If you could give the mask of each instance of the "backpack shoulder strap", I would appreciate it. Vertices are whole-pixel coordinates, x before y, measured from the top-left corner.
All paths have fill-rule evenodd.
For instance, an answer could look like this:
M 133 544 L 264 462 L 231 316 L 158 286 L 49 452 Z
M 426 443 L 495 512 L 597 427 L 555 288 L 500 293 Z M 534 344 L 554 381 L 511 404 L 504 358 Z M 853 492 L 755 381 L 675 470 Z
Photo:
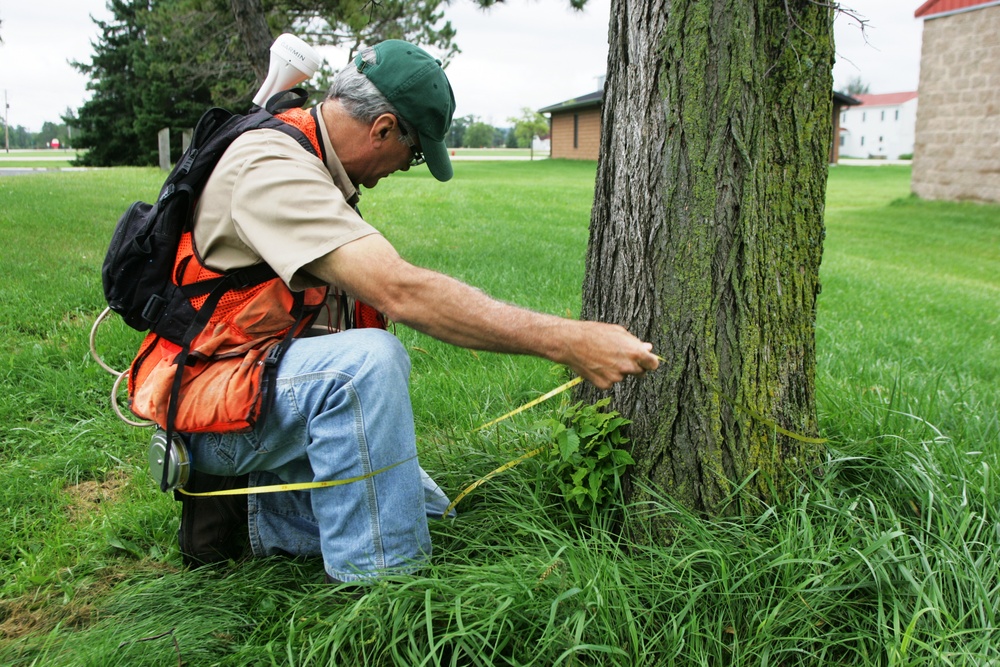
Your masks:
M 296 87 L 275 94 L 265 103 L 264 108 L 273 115 L 277 115 L 284 111 L 294 108 L 300 108 L 304 107 L 308 99 L 308 94 L 305 89 Z
M 296 140 L 307 151 L 325 161 L 326 157 L 326 152 L 320 137 L 318 126 L 319 119 L 316 107 L 308 111 L 301 109 L 288 109 L 274 118 L 281 124 L 268 126 L 283 132 Z

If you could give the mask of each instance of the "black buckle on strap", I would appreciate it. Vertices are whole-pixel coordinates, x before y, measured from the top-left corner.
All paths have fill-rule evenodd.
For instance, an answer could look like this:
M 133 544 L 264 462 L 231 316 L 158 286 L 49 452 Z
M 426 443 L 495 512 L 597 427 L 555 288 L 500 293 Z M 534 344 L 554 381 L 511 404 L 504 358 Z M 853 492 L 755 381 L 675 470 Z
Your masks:
M 283 354 L 284 351 L 281 344 L 276 344 L 271 347 L 268 352 L 263 361 L 265 368 L 273 368 L 277 366 Z

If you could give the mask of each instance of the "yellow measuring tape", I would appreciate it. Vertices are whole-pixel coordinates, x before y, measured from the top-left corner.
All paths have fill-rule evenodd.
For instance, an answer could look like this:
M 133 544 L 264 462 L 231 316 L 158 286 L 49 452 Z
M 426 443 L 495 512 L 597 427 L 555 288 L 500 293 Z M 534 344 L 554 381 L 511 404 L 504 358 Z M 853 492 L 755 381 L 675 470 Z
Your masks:
M 737 403 L 725 394 L 717 390 L 714 390 L 720 397 L 736 409 L 744 412 L 756 420 L 764 424 L 773 430 L 785 436 L 805 443 L 816 444 L 822 444 L 827 442 L 827 438 L 818 438 L 801 435 L 786 429 L 747 406 L 741 405 Z
M 182 488 L 177 489 L 181 494 L 194 497 L 221 496 L 270 493 L 331 487 L 361 481 L 372 477 L 416 458 L 416 456 L 359 476 L 340 480 L 271 485 L 249 488 L 241 488 L 199 493 L 186 491 Z M 577 385 L 583 380 L 580 376 L 498 418 L 480 426 L 472 431 L 476 432 L 485 429 L 543 402 Z M 545 445 L 516 459 L 493 471 L 462 491 L 443 514 L 446 515 L 470 492 L 496 475 L 515 466 L 547 449 L 551 445 Z
M 472 431 L 475 432 L 483 430 L 504 420 L 539 404 L 573 387 L 582 382 L 582 377 L 577 377 L 556 388 L 542 396 L 527 403 L 515 409 L 500 417 L 480 426 Z
M 370 478 L 416 458 L 416 456 L 359 476 L 340 480 L 273 485 L 249 488 L 199 493 L 188 492 L 181 488 L 177 490 L 184 495 L 199 497 L 208 496 L 239 495 L 253 493 L 269 493 L 330 487 L 347 484 Z M 551 443 L 532 450 L 492 471 L 464 489 L 449 505 L 442 516 L 447 516 L 464 497 L 497 475 L 510 469 L 538 455 L 552 447 Z M 736 409 L 744 412 L 775 431 L 787 437 L 810 444 L 824 444 L 828 439 L 804 436 L 784 428 L 751 408 L 740 404 L 717 389 L 713 389 L 720 397 Z M 505 414 L 474 429 L 473 432 L 481 431 L 533 407 L 582 383 L 582 377 L 577 377 Z M 657 355 L 661 363 L 666 361 Z
M 717 389 L 713 389 L 720 397 L 735 408 L 744 412 L 780 434 L 805 443 L 820 444 L 827 442 L 826 438 L 817 438 L 800 435 L 784 428 L 751 408 L 741 405 Z M 448 507 L 443 514 L 442 518 L 448 515 L 464 497 L 493 477 L 551 448 L 555 443 L 551 443 L 532 450 L 492 471 L 463 490 Z M 485 429 L 572 388 L 582 381 L 582 377 L 577 377 L 572 380 L 510 412 L 475 429 L 474 432 Z M 664 358 L 657 355 L 658 361 L 665 362 Z
M 338 480 L 270 485 L 248 488 L 231 489 L 208 492 L 189 492 L 180 487 L 176 490 L 182 494 L 193 497 L 221 496 L 271 493 L 332 487 L 364 480 L 385 472 L 417 458 L 414 456 L 409 458 L 359 476 Z
M 497 468 L 464 489 L 449 505 L 442 514 L 442 518 L 447 517 L 450 513 L 464 497 L 496 475 L 512 468 L 552 447 L 554 443 L 550 443 L 537 448 L 528 452 L 514 460 L 508 462 Z
M 504 464 L 486 475 L 467 487 L 453 500 L 442 514 L 442 518 L 446 517 L 464 497 L 496 475 L 512 468 L 552 447 L 554 443 L 550 443 L 530 451 L 515 459 Z M 555 396 L 568 390 L 582 382 L 582 377 L 576 377 L 541 396 L 499 417 L 476 428 L 472 432 L 478 432 L 496 424 L 539 404 Z

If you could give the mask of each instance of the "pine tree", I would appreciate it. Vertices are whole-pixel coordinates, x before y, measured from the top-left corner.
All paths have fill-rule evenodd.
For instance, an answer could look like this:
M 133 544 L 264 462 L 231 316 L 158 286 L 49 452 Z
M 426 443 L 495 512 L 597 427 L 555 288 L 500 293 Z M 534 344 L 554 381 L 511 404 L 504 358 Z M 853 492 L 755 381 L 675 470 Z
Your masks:
M 347 44 L 355 48 L 390 38 L 400 38 L 435 46 L 447 56 L 458 50 L 452 42 L 455 33 L 448 22 L 441 23 L 440 0 L 407 0 L 391 3 L 344 2 L 323 0 L 109 0 L 112 20 L 96 22 L 102 33 L 90 63 L 72 63 L 90 78 L 91 99 L 78 110 L 73 144 L 87 150 L 80 163 L 93 166 L 150 165 L 158 163 L 158 131 L 165 127 L 171 130 L 172 158 L 179 156 L 181 131 L 194 126 L 204 109 L 219 105 L 235 112 L 246 112 L 259 83 L 273 37 L 299 26 L 309 26 L 308 39 L 317 44 Z M 246 49 L 242 38 L 265 42 L 264 48 Z M 329 76 L 329 71 L 315 78 L 321 85 Z M 313 89 L 313 98 L 321 97 L 323 91 Z
M 134 2 L 130 0 L 109 0 L 108 7 L 114 17 L 108 21 L 95 21 L 102 32 L 90 63 L 73 62 L 73 66 L 89 77 L 88 90 L 92 91 L 92 97 L 77 112 L 77 134 L 74 140 L 76 147 L 87 149 L 78 163 L 89 166 L 109 166 L 146 164 L 142 157 L 144 152 L 134 126 L 135 111 L 140 107 L 141 82 L 136 72 L 144 54 L 145 34 L 143 20 L 148 12 L 148 2 Z
M 76 68 L 91 78 L 88 87 L 93 96 L 76 113 L 74 143 L 75 147 L 88 149 L 80 160 L 81 164 L 94 166 L 153 165 L 158 163 L 158 131 L 165 127 L 172 131 L 172 158 L 179 156 L 181 131 L 192 127 L 205 109 L 211 105 L 211 89 L 203 83 L 189 78 L 179 64 L 191 51 L 176 48 L 176 41 L 166 39 L 160 29 L 179 8 L 178 0 L 111 0 L 108 5 L 114 17 L 109 21 L 96 21 L 102 33 L 90 63 L 73 63 Z

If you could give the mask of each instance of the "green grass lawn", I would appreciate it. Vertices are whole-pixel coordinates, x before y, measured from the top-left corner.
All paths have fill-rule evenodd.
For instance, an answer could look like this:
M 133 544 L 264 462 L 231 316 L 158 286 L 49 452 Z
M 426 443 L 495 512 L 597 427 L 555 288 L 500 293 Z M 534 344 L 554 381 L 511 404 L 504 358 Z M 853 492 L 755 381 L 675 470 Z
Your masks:
M 1000 206 L 927 202 L 909 197 L 909 167 L 838 167 L 831 169 L 817 334 L 820 425 L 831 446 L 820 478 L 806 480 L 791 500 L 754 516 L 707 519 L 692 516 L 666 498 L 650 507 L 614 507 L 604 515 L 574 513 L 561 502 L 540 460 L 532 460 L 491 480 L 461 503 L 459 520 L 433 523 L 434 561 L 420 576 L 387 580 L 358 598 L 323 583 L 320 563 L 277 559 L 187 571 L 175 549 L 180 508 L 144 472 L 149 432 L 119 423 L 108 404 L 112 378 L 89 359 L 87 333 L 101 308 L 100 265 L 112 225 L 133 198 L 154 197 L 163 174 L 152 168 L 0 177 L 0 334 L 7 345 L 0 361 L 0 607 L 1 665 L 531 665 L 988 665 L 999 660 L 1000 508 L 1000 350 Z M 441 185 L 420 170 L 394 176 L 363 197 L 362 211 L 410 259 L 481 287 L 499 298 L 560 315 L 578 313 L 595 164 L 545 160 L 534 162 L 455 162 L 455 180 Z M 550 411 L 542 406 L 483 436 L 469 430 L 565 381 L 565 372 L 541 360 L 458 350 L 399 326 L 397 333 L 413 357 L 412 391 L 423 465 L 452 494 L 544 439 L 533 422 Z M 125 368 L 141 335 L 114 321 L 101 329 L 97 348 L 112 367 Z M 668 545 L 643 539 L 644 517 L 652 512 L 672 517 L 678 530 Z M 629 526 L 627 542 L 614 527 Z

